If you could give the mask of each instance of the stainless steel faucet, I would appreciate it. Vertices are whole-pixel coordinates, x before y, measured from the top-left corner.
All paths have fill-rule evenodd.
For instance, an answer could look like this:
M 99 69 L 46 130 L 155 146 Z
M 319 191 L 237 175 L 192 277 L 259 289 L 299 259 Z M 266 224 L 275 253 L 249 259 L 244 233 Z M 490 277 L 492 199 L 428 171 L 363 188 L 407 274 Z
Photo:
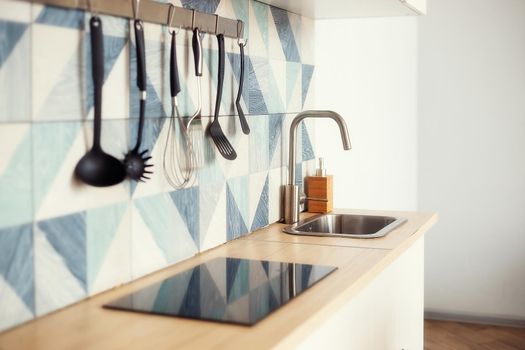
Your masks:
M 289 146 L 289 162 L 288 171 L 289 169 L 288 183 L 285 187 L 284 200 L 284 223 L 289 224 L 293 224 L 299 221 L 299 216 L 301 200 L 301 196 L 299 186 L 295 184 L 296 145 L 297 133 L 297 128 L 302 121 L 307 118 L 330 118 L 334 120 L 339 127 L 344 149 L 349 150 L 351 149 L 351 145 L 346 124 L 343 118 L 335 112 L 331 111 L 324 111 L 310 110 L 299 113 L 293 120 L 290 127 Z

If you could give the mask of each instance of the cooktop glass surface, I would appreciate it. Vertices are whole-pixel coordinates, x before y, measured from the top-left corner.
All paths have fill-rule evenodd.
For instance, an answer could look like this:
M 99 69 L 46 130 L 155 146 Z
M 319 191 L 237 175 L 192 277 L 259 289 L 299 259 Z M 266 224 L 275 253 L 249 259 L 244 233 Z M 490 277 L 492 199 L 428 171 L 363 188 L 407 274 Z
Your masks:
M 164 315 L 248 325 L 254 324 L 334 271 L 337 267 L 229 258 L 216 258 L 107 304 L 105 307 L 109 308 Z

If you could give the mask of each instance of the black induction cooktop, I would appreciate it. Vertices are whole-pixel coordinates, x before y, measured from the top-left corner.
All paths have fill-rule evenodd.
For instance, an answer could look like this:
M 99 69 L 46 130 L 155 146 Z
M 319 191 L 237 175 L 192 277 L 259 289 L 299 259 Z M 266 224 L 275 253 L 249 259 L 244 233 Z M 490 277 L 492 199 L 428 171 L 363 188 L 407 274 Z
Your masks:
M 334 271 L 337 267 L 268 261 L 250 260 L 231 258 L 216 258 L 114 301 L 104 306 L 108 308 L 163 315 L 246 325 L 253 325 Z

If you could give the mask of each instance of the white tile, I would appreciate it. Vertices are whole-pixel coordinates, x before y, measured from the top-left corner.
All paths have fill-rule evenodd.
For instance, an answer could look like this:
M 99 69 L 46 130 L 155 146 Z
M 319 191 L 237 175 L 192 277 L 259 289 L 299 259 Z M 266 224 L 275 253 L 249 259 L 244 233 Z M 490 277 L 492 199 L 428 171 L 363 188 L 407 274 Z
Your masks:
M 214 209 L 213 213 L 204 213 L 201 209 L 201 215 L 211 215 L 211 219 L 207 227 L 206 232 L 201 232 L 202 239 L 201 242 L 201 252 L 211 249 L 220 245 L 226 242 L 227 238 L 226 231 L 226 186 L 223 186 L 217 200 L 215 209 Z
M 0 275 L 0 307 L 2 310 L 2 317 L 0 317 L 0 332 L 11 327 L 35 318 L 32 313 L 5 280 Z
M 31 16 L 31 4 L 26 2 L 18 1 L 2 0 L 0 3 L 0 20 L 4 20 L 20 22 L 30 22 Z
M 46 132 L 52 129 L 58 130 L 61 125 L 65 126 L 64 132 L 74 132 L 72 144 L 50 143 L 47 149 L 39 147 L 40 142 L 34 144 L 34 152 L 35 160 L 33 172 L 38 178 L 35 184 L 36 197 L 35 204 L 36 219 L 40 220 L 124 201 L 129 198 L 129 181 L 125 181 L 119 184 L 109 187 L 93 187 L 80 182 L 74 175 L 74 170 L 77 163 L 92 146 L 92 122 L 83 123 L 83 127 L 70 129 L 73 123 L 59 123 L 41 124 L 39 129 L 45 127 L 41 132 Z M 128 121 L 116 120 L 114 121 L 104 121 L 102 128 L 102 147 L 108 153 L 122 160 L 128 146 L 126 131 Z M 61 160 L 50 161 L 47 168 L 38 168 L 46 162 L 46 157 L 53 158 L 49 155 L 53 152 L 53 147 L 65 147 L 65 157 Z M 37 133 L 34 127 L 34 137 Z M 42 134 L 39 138 L 46 137 Z M 43 180 L 44 175 L 47 180 Z
M 66 266 L 64 260 L 55 250 L 40 230 L 37 225 L 34 226 L 35 274 L 36 300 L 36 315 L 40 316 L 61 308 L 81 300 L 87 296 L 86 292 L 76 278 Z
M 134 205 L 132 208 L 132 262 L 131 266 L 132 274 L 132 279 L 136 279 L 150 273 L 168 266 L 168 261 L 159 248 L 153 237 L 153 235 L 148 227 L 144 222 L 142 216 Z
M 121 220 L 120 224 L 108 250 L 105 255 L 104 260 L 93 283 L 89 288 L 89 294 L 93 295 L 106 290 L 130 281 L 131 279 L 131 227 L 131 206 L 128 206 Z M 89 269 L 89 261 L 88 266 Z
M 271 223 L 276 222 L 280 220 L 282 216 L 281 212 L 282 204 L 282 193 L 286 178 L 283 177 L 283 173 L 282 168 L 276 168 L 269 171 L 269 222 Z
M 73 29 L 34 23 L 32 27 L 32 98 L 33 120 L 37 121 L 52 120 L 81 120 L 84 116 L 85 93 L 83 88 L 85 81 L 83 75 L 85 64 L 82 54 L 83 36 L 81 31 Z
M 267 178 L 269 182 L 269 175 L 268 171 L 258 172 L 259 173 L 250 174 L 249 179 L 249 201 L 248 205 L 249 215 L 249 227 L 248 228 L 250 231 L 254 222 L 256 212 L 258 208 L 259 203 L 263 194 Z M 271 204 L 268 200 L 268 206 Z M 269 197 L 268 193 L 264 194 Z

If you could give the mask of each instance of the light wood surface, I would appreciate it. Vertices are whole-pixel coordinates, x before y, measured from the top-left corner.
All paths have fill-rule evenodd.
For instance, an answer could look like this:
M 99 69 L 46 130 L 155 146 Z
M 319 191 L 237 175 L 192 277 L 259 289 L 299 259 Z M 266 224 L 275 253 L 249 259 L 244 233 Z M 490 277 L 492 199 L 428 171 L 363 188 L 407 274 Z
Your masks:
M 368 249 L 346 245 L 323 244 L 270 241 L 246 238 L 233 241 L 126 285 L 109 291 L 1 334 L 0 333 L 0 350 L 23 349 L 182 349 L 266 349 L 270 348 L 289 349 L 300 342 L 303 337 L 328 318 L 372 280 L 421 236 L 437 218 L 433 214 L 414 214 L 413 219 L 396 231 L 396 238 L 390 243 L 391 249 Z M 103 309 L 103 304 L 206 261 L 220 256 L 338 266 L 338 270 L 254 326 L 250 327 L 162 316 L 138 314 L 129 312 Z M 254 235 L 278 237 L 283 225 L 273 224 Z
M 425 350 L 521 350 L 525 349 L 525 328 L 504 327 L 443 321 L 425 320 Z

